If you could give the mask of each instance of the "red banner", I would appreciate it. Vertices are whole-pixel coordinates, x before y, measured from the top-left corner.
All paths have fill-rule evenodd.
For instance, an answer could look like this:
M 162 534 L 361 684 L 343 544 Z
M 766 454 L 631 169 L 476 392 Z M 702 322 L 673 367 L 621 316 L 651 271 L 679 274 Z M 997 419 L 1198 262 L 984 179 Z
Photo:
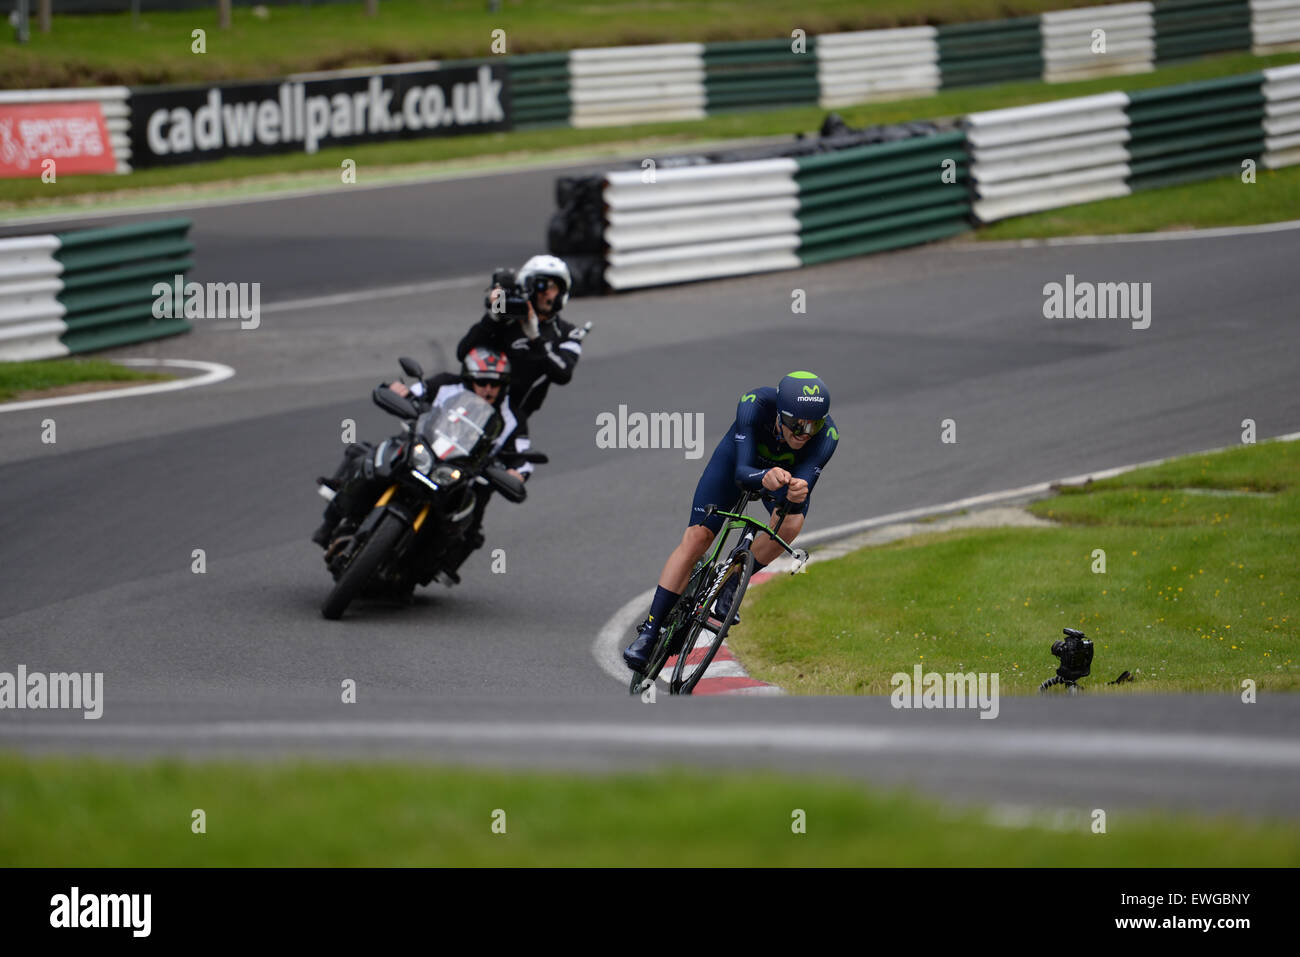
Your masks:
M 100 106 L 96 101 L 83 102 L 18 104 L 0 105 L 0 177 L 37 177 L 51 166 L 45 160 L 53 160 L 53 174 L 113 173 L 116 162 Z

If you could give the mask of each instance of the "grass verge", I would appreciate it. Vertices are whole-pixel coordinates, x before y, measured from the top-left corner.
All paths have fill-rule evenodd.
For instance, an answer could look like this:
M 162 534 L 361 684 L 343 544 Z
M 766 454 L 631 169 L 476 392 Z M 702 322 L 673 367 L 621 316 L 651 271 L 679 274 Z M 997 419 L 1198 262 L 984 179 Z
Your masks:
M 256 181 L 282 178 L 281 188 L 342 187 L 340 169 L 344 158 L 357 162 L 357 182 L 364 184 L 369 176 L 390 174 L 393 167 L 508 159 L 533 159 L 585 149 L 591 152 L 643 150 L 646 155 L 694 142 L 783 135 L 818 129 L 828 111 L 813 106 L 778 110 L 741 111 L 716 115 L 703 120 L 584 129 L 554 128 L 334 147 L 310 155 L 303 153 L 227 159 L 207 163 L 141 170 L 126 176 L 69 176 L 48 184 L 36 179 L 0 179 L 0 210 L 32 209 L 78 197 L 111 193 L 129 197 L 140 190 L 169 189 L 164 198 L 193 199 L 188 189 L 197 184 L 217 184 L 224 189 L 244 192 L 256 188 Z M 851 125 L 860 126 L 950 116 L 1117 90 L 1135 90 L 1241 73 L 1300 61 L 1300 52 L 1263 57 L 1239 54 L 1200 59 L 1162 68 L 1159 72 L 1065 84 L 1026 82 L 943 91 L 933 96 L 836 109 Z
M 911 538 L 810 566 L 804 575 L 774 579 L 747 597 L 745 623 L 728 638 L 752 675 L 798 694 L 887 694 L 891 675 L 921 665 L 926 672 L 999 672 L 1001 693 L 1032 693 L 1057 667 L 1048 649 L 1064 627 L 1082 628 L 1097 648 L 1089 692 L 1160 691 L 1233 692 L 1245 677 L 1272 691 L 1300 689 L 1300 567 L 1294 557 L 1300 529 L 1300 442 L 1268 442 L 1131 472 L 1032 504 L 1032 512 L 1063 524 L 1054 528 L 1006 528 L 944 532 Z M 1124 669 L 1133 672 L 1135 683 L 1111 688 L 1104 685 Z M 1094 573 L 1097 548 L 1105 551 L 1105 573 Z
M 565 50 L 572 48 L 676 42 L 787 38 L 796 27 L 811 35 L 832 31 L 995 19 L 1092 4 L 1093 0 L 822 0 L 791 15 L 789 0 L 596 0 L 506 0 L 495 13 L 481 0 L 383 0 L 378 17 L 366 17 L 361 3 L 273 6 L 260 18 L 249 7 L 235 6 L 230 30 L 219 30 L 214 9 L 143 12 L 137 21 L 121 13 L 54 16 L 50 34 L 33 31 L 29 45 L 19 48 L 8 31 L 0 39 L 0 88 L 108 84 L 158 84 L 275 76 L 285 73 L 416 60 L 483 57 L 492 54 L 493 30 L 505 30 L 507 53 Z M 191 53 L 192 29 L 207 30 L 205 54 Z
M 760 774 L 709 775 L 684 771 L 596 776 L 458 770 L 395 764 L 110 763 L 97 760 L 0 755 L 0 864 L 11 867 L 205 866 L 1059 866 L 1300 866 L 1300 828 L 1288 823 L 1111 813 L 1107 840 L 1098 840 L 1083 819 L 1063 827 L 999 825 L 979 809 L 953 811 L 905 792 L 883 793 L 845 781 Z M 205 811 L 206 834 L 191 833 L 193 809 Z M 806 812 L 807 833 L 792 833 L 795 808 Z M 645 840 L 647 808 L 653 808 L 654 840 Z M 491 830 L 496 811 L 504 812 L 505 834 Z
M 971 234 L 976 242 L 1064 236 L 1154 232 L 1179 229 L 1241 226 L 1300 219 L 1300 165 L 1276 170 L 1257 169 L 1255 184 L 1243 183 L 1239 176 L 1137 192 L 1130 196 L 1084 204 L 1005 220 L 989 225 Z
M 38 398 L 54 394 L 68 394 L 81 391 L 93 391 L 96 387 L 106 383 L 159 381 L 174 378 L 166 373 L 137 371 L 102 359 L 56 359 L 18 362 L 0 362 L 0 401 Z

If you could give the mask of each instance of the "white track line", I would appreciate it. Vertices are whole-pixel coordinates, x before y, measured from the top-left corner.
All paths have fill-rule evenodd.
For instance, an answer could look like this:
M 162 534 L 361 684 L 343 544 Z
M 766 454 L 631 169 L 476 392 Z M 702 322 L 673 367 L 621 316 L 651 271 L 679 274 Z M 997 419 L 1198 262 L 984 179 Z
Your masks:
M 323 296 L 276 302 L 261 307 L 261 313 L 286 312 L 354 303 L 437 291 L 474 285 L 487 285 L 481 275 L 475 275 L 417 283 L 396 285 Z
M 219 363 L 196 360 L 140 358 L 113 360 L 123 365 L 138 366 L 161 365 L 171 367 L 203 370 L 203 374 L 170 381 L 83 394 L 0 404 L 0 414 L 30 409 L 59 406 L 175 391 L 213 384 L 232 377 L 236 373 L 233 368 Z
M 965 250 L 1027 248 L 1143 242 L 1159 242 L 1173 240 L 1204 239 L 1243 236 L 1295 230 L 1300 228 L 1300 219 L 1281 222 L 1235 227 L 1220 227 L 1148 233 L 1059 237 L 998 241 L 982 241 L 978 240 L 951 244 L 951 248 Z
M 799 544 L 804 547 L 844 538 L 877 527 L 982 505 L 994 504 L 1023 497 L 1040 495 L 1050 490 L 1052 485 L 1074 485 L 1115 476 L 1133 470 L 1161 464 L 1180 455 L 1096 471 L 1012 489 L 982 494 L 937 505 L 924 506 L 873 517 L 820 530 L 800 537 Z M 655 589 L 649 589 L 627 602 L 601 627 L 591 646 L 591 653 L 603 671 L 625 684 L 629 684 L 631 674 L 622 660 L 620 644 L 628 642 L 631 630 L 648 609 Z M 1275 437 L 1275 441 L 1294 441 L 1300 438 L 1300 431 Z M 1185 455 L 1200 455 L 1223 451 L 1232 446 L 1194 452 Z
M 682 725 L 557 722 L 459 721 L 221 721 L 195 724 L 134 724 L 32 723 L 0 725 L 0 739 L 86 738 L 185 741 L 303 739 L 371 741 L 396 739 L 452 743 L 535 743 L 704 749 L 741 747 L 786 750 L 801 754 L 817 752 L 990 755 L 1029 758 L 1089 758 L 1149 762 L 1179 760 L 1196 764 L 1261 766 L 1300 770 L 1300 742 L 1292 738 L 1170 732 L 1015 730 L 981 728 L 888 729 L 832 725 L 749 724 L 726 726 L 714 722 Z

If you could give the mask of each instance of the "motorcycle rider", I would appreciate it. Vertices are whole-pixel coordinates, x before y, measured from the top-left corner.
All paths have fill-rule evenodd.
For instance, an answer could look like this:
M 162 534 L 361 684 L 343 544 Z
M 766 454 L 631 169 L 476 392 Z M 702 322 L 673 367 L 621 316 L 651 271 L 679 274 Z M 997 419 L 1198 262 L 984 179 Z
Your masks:
M 468 389 L 492 404 L 502 417 L 503 427 L 493 443 L 492 453 L 508 466 L 510 473 L 523 482 L 533 469 L 532 463 L 520 463 L 516 456 L 527 449 L 518 446 L 517 420 L 508 397 L 511 370 L 509 359 L 503 354 L 487 348 L 473 348 L 463 358 L 459 374 L 445 371 L 408 387 L 399 381 L 388 384 L 394 392 L 431 408 L 438 407 Z M 337 492 L 325 509 L 322 524 L 312 536 L 312 541 L 327 549 L 340 523 L 346 519 L 359 524 L 382 489 L 364 477 L 361 466 L 365 457 L 375 450 L 369 443 L 352 443 L 332 478 L 318 481 Z M 492 487 L 485 485 L 475 485 L 476 503 L 473 522 L 464 540 L 449 552 L 444 567 L 446 583 L 459 583 L 457 568 L 471 552 L 482 545 L 481 522 Z
M 564 385 L 570 381 L 581 353 L 586 330 L 576 328 L 558 315 L 568 300 L 572 282 L 568 266 L 562 259 L 549 255 L 535 255 L 527 260 L 516 276 L 517 284 L 528 296 L 527 318 L 512 319 L 504 313 L 505 291 L 498 282 L 490 290 L 489 306 L 482 318 L 469 329 L 457 346 L 457 358 L 461 359 L 473 348 L 486 346 L 509 356 L 513 372 L 510 393 L 511 404 L 520 420 L 519 437 L 528 436 L 528 419 L 541 405 L 551 384 Z

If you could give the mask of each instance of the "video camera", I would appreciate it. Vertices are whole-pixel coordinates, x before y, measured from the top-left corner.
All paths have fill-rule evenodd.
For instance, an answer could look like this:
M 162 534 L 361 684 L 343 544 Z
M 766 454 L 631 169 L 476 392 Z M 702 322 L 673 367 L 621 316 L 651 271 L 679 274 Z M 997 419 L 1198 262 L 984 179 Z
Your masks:
M 532 289 L 525 288 L 518 280 L 515 270 L 502 267 L 493 271 L 491 284 L 485 298 L 485 306 L 494 320 L 500 322 L 514 320 L 527 319 L 529 312 L 529 302 L 532 296 L 548 282 L 547 277 L 541 276 L 535 277 Z M 504 291 L 504 296 L 502 301 L 494 305 L 491 298 L 492 289 L 499 285 Z
M 1057 676 L 1067 682 L 1075 682 L 1089 675 L 1094 653 L 1093 641 L 1087 639 L 1083 632 L 1066 627 L 1063 632 L 1067 637 L 1063 640 L 1057 640 L 1051 647 L 1052 654 L 1059 659 L 1061 663 L 1056 672 Z

